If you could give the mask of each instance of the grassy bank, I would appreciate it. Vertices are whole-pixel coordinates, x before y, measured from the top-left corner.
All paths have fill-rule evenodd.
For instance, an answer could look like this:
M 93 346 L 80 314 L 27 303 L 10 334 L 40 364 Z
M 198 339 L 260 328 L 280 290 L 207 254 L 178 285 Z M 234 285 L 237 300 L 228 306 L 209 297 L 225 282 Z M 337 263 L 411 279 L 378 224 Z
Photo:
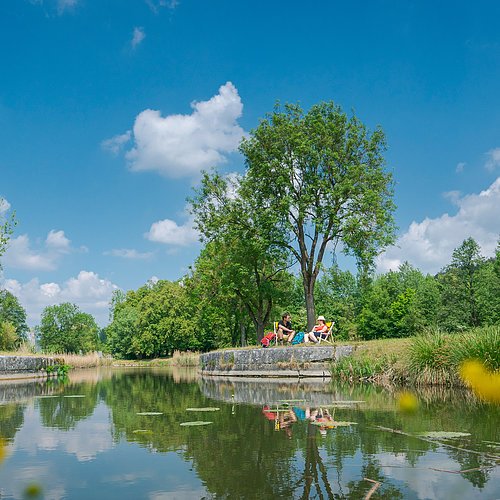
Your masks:
M 200 354 L 196 352 L 185 352 L 175 351 L 172 357 L 168 358 L 161 358 L 145 360 L 113 360 L 113 366 L 133 366 L 156 367 L 172 366 L 179 367 L 195 367 L 199 366 L 199 360 Z
M 461 365 L 468 360 L 478 360 L 491 372 L 500 372 L 500 326 L 478 328 L 464 333 L 451 335 L 442 333 L 439 329 L 430 330 L 419 336 L 406 339 L 389 339 L 369 341 L 357 345 L 353 355 L 332 364 L 332 376 L 349 381 L 363 380 L 385 382 L 400 382 L 413 385 L 462 385 L 459 373 Z

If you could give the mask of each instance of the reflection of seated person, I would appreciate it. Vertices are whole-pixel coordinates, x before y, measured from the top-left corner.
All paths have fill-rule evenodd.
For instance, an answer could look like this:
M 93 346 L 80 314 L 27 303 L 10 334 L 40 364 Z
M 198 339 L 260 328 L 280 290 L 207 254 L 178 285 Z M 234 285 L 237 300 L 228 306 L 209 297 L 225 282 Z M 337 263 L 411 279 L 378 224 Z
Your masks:
M 292 426 L 297 420 L 295 413 L 291 410 L 287 411 L 281 412 L 278 413 L 279 427 L 280 430 L 284 430 L 288 438 L 292 438 Z
M 326 335 L 328 332 L 328 326 L 326 325 L 326 321 L 324 316 L 319 316 L 317 320 L 317 324 L 314 326 L 312 331 L 308 333 L 304 336 L 304 340 L 306 343 L 310 341 L 317 343 L 318 339 L 321 335 Z
M 288 410 L 280 410 L 276 409 L 275 411 L 266 404 L 263 408 L 262 412 L 266 419 L 270 420 L 275 422 L 275 430 L 285 430 L 288 437 L 291 437 L 291 427 L 297 420 L 296 416 L 292 409 Z
M 308 413 L 306 409 L 306 414 L 311 422 L 320 424 L 319 427 L 320 434 L 323 436 L 326 436 L 326 430 L 334 427 L 334 421 L 327 408 L 323 410 L 323 409 L 319 408 L 319 409 L 310 410 Z
M 295 334 L 295 332 L 292 328 L 291 321 L 291 317 L 289 313 L 284 313 L 281 320 L 278 322 L 278 326 L 277 335 L 278 341 L 283 341 L 285 337 L 287 341 L 290 342 Z

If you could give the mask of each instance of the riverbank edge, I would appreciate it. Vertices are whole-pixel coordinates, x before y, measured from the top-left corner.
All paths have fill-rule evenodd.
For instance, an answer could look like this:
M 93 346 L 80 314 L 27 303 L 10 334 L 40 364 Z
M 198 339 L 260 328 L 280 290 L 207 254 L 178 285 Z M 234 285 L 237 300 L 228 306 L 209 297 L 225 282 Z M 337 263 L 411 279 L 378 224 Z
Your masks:
M 326 345 L 313 347 L 303 346 L 291 347 L 287 346 L 264 349 L 258 347 L 243 349 L 230 349 L 214 351 L 200 355 L 200 372 L 202 376 L 263 377 L 290 377 L 297 378 L 310 377 L 331 378 L 330 365 L 332 361 L 337 361 L 352 354 L 354 348 L 349 345 Z

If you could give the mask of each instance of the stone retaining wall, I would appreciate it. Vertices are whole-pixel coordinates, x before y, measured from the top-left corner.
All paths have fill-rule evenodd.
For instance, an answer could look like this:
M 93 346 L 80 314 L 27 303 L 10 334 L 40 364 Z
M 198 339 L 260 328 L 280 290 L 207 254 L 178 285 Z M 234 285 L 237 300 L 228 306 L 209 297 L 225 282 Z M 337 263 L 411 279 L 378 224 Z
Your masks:
M 234 349 L 210 352 L 200 356 L 201 371 L 202 375 L 260 377 L 330 377 L 329 366 L 331 362 L 352 354 L 354 348 L 348 345 L 338 346 L 284 347 L 245 349 Z
M 242 403 L 254 405 L 263 405 L 286 400 L 295 400 L 298 405 L 305 404 L 313 406 L 324 406 L 340 400 L 353 399 L 349 395 L 332 386 L 329 379 L 325 381 L 319 378 L 303 378 L 299 379 L 285 378 L 269 378 L 263 381 L 256 378 L 234 377 L 201 377 L 198 383 L 202 392 L 208 398 L 229 403 Z
M 16 378 L 17 375 L 22 376 L 29 376 L 27 377 L 35 376 L 48 366 L 59 364 L 58 360 L 54 358 L 33 356 L 18 356 L 2 355 L 0 358 L 0 379 L 5 378 Z

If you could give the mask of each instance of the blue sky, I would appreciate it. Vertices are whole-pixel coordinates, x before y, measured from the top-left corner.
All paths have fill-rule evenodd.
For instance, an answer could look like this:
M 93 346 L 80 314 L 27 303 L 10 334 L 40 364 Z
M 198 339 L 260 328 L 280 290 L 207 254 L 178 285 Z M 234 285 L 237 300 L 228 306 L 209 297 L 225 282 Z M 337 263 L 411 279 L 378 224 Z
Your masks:
M 464 2 L 386 1 L 360 2 L 305 2 L 157 0 L 6 0 L 0 3 L 0 128 L 0 195 L 5 199 L 0 211 L 15 210 L 19 223 L 3 261 L 3 284 L 20 298 L 35 325 L 44 306 L 70 300 L 105 324 L 110 293 L 114 288 L 135 289 L 151 278 L 178 279 L 200 252 L 184 201 L 198 181 L 200 171 L 213 165 L 227 173 L 243 170 L 243 160 L 235 150 L 240 136 L 254 127 L 276 101 L 300 101 L 305 108 L 321 100 L 334 100 L 347 111 L 352 109 L 371 129 L 380 124 L 388 136 L 387 166 L 395 175 L 399 242 L 378 259 L 381 272 L 407 260 L 427 272 L 435 272 L 449 262 L 452 250 L 471 234 L 480 242 L 484 255 L 491 255 L 500 234 L 500 4 L 495 1 Z

